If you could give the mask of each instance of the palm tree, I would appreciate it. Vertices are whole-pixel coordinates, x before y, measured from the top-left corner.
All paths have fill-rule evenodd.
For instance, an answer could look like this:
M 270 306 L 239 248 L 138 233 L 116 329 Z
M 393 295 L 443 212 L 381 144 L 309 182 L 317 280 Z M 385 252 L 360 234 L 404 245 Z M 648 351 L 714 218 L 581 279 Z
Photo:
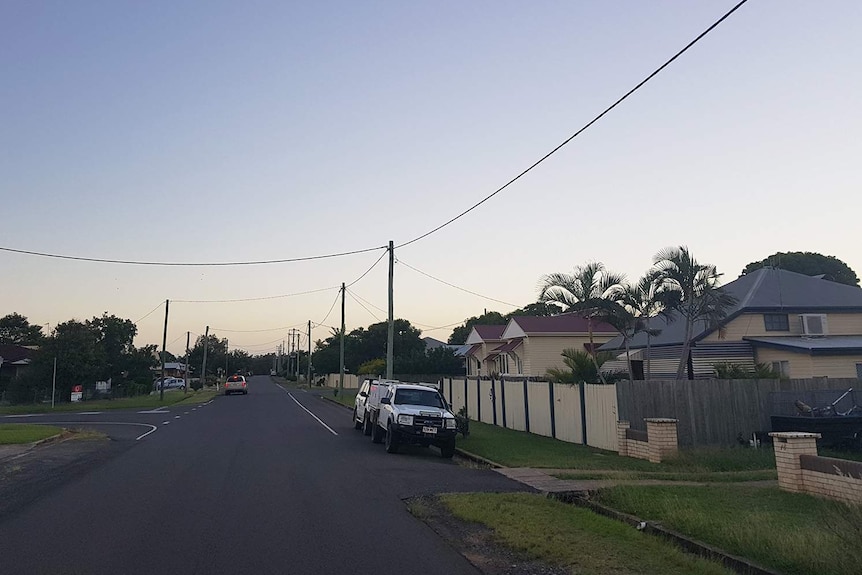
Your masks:
M 597 300 L 607 300 L 624 280 L 624 276 L 607 270 L 601 262 L 589 262 L 583 266 L 576 267 L 572 274 L 556 273 L 544 276 L 541 281 L 539 301 L 545 303 L 557 303 L 563 306 L 564 311 L 578 311 L 596 307 L 591 304 Z M 588 311 L 587 315 L 590 346 L 590 355 L 600 378 L 604 381 L 596 361 L 595 347 L 592 330 L 592 319 L 597 313 Z
M 726 317 L 727 310 L 736 303 L 736 299 L 719 288 L 719 279 L 722 274 L 718 273 L 714 265 L 698 263 L 686 246 L 662 249 L 654 258 L 657 287 L 660 299 L 664 305 L 677 311 L 685 319 L 685 333 L 680 360 L 676 377 L 681 380 L 688 363 L 694 326 L 700 320 L 713 327 Z
M 663 304 L 660 288 L 655 271 L 650 271 L 638 280 L 637 284 L 624 284 L 616 295 L 616 300 L 630 315 L 629 331 L 622 336 L 632 338 L 639 333 L 646 333 L 645 379 L 649 381 L 651 377 L 651 362 L 650 358 L 651 344 L 651 338 L 661 333 L 660 329 L 650 328 L 649 323 L 651 318 L 662 315 L 666 316 L 666 309 Z M 628 340 L 626 340 L 626 352 L 629 372 L 632 373 L 629 355 Z
M 607 383 L 604 379 L 601 372 L 601 366 L 615 357 L 613 353 L 603 352 L 594 355 L 581 350 L 565 349 L 562 353 L 564 363 L 568 369 L 562 369 L 552 368 L 547 370 L 546 377 L 552 382 L 572 384 L 583 383 Z M 619 374 L 610 374 L 609 379 L 614 380 L 619 378 Z

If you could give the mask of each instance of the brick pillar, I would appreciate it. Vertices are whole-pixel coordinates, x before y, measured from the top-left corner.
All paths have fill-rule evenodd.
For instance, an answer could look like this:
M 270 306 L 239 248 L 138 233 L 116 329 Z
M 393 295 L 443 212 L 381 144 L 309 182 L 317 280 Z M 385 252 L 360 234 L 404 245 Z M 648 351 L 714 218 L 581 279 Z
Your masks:
M 817 455 L 816 440 L 822 436 L 818 433 L 798 432 L 773 432 L 768 435 L 773 438 L 779 487 L 780 489 L 791 492 L 804 492 L 802 472 L 800 465 L 800 455 Z
M 628 445 L 626 437 L 626 430 L 630 428 L 630 422 L 626 421 L 617 421 L 617 427 L 616 425 L 618 445 L 618 454 L 621 456 L 628 456 Z
M 655 463 L 659 463 L 664 459 L 676 454 L 678 450 L 677 423 L 678 419 L 660 418 L 645 418 L 647 430 L 649 461 Z

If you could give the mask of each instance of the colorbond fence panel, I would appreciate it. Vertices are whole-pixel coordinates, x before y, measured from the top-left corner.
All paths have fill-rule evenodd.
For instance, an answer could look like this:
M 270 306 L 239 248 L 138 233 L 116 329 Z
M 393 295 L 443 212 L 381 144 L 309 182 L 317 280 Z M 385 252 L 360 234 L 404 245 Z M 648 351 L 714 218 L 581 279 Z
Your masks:
M 587 443 L 591 446 L 608 450 L 616 451 L 618 442 L 616 425 L 617 419 L 617 393 L 614 385 L 596 385 L 586 384 L 585 389 L 585 397 L 587 429 Z
M 479 400 L 478 394 L 476 389 L 477 381 L 468 379 L 466 384 L 467 394 L 466 398 L 467 409 L 470 419 L 477 420 Z M 464 381 L 461 379 L 461 386 L 464 387 Z
M 480 416 L 480 421 L 490 424 L 494 424 L 494 405 L 491 398 L 491 380 L 480 380 L 478 388 L 479 400 L 479 404 L 481 409 Z M 476 382 L 471 382 L 474 389 L 476 389 Z
M 527 382 L 530 432 L 535 434 L 552 437 L 550 402 L 549 397 L 549 387 L 547 382 Z
M 582 443 L 581 412 L 579 391 L 577 386 L 562 384 L 554 384 L 556 434 L 558 439 L 574 443 Z
M 505 391 L 505 399 L 506 421 L 508 428 L 526 432 L 526 425 L 525 408 L 523 388 L 523 380 L 517 380 L 511 381 L 503 379 L 503 384 Z

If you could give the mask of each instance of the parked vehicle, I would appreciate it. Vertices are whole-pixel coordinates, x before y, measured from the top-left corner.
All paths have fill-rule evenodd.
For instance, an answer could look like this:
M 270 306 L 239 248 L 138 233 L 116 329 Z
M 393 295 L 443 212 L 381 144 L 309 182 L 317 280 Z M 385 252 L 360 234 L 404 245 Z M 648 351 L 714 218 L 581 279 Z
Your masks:
M 385 441 L 387 453 L 397 453 L 401 444 L 418 444 L 426 447 L 433 445 L 440 449 L 443 458 L 452 458 L 455 452 L 456 418 L 449 409 L 446 401 L 436 388 L 424 385 L 399 383 L 388 386 L 387 394 L 380 400 L 380 407 L 375 419 L 372 432 L 372 439 L 376 444 Z
M 380 410 L 380 403 L 382 398 L 385 397 L 390 386 L 400 383 L 396 380 L 373 380 L 369 383 L 368 394 L 364 402 L 365 409 L 362 428 L 365 436 L 371 435 Z
M 355 398 L 355 405 L 353 413 L 354 428 L 358 430 L 363 428 L 366 416 L 366 404 L 372 380 L 367 379 L 362 382 Z
M 836 390 L 818 390 L 805 393 L 784 391 L 771 393 L 772 413 L 770 417 L 772 431 L 792 431 L 816 433 L 821 435 L 818 444 L 824 447 L 842 447 L 847 446 L 862 451 L 862 406 L 857 405 L 857 392 L 850 388 L 842 393 Z
M 185 380 L 181 378 L 170 377 L 166 377 L 162 383 L 161 378 L 154 383 L 154 391 L 160 391 L 163 387 L 165 391 L 179 389 L 185 389 Z
M 240 375 L 235 375 L 228 377 L 224 385 L 224 391 L 225 395 L 229 395 L 233 393 L 237 393 L 248 394 L 247 383 L 245 377 Z

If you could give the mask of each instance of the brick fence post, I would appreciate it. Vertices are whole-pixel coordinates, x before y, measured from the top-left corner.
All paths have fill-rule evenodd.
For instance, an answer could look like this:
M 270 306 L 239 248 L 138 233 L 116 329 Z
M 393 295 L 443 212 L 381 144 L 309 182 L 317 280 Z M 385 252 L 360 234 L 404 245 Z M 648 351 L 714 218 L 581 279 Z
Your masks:
M 678 452 L 677 419 L 663 418 L 645 418 L 647 431 L 649 462 L 658 463 L 667 458 L 674 455 Z
M 800 459 L 800 455 L 817 455 L 816 440 L 822 436 L 818 433 L 798 432 L 772 432 L 768 435 L 773 438 L 779 489 L 791 492 L 804 492 L 804 487 Z
M 617 430 L 618 450 L 618 454 L 621 456 L 628 457 L 628 444 L 626 436 L 626 430 L 630 428 L 630 422 L 626 421 L 617 421 L 616 432 Z

